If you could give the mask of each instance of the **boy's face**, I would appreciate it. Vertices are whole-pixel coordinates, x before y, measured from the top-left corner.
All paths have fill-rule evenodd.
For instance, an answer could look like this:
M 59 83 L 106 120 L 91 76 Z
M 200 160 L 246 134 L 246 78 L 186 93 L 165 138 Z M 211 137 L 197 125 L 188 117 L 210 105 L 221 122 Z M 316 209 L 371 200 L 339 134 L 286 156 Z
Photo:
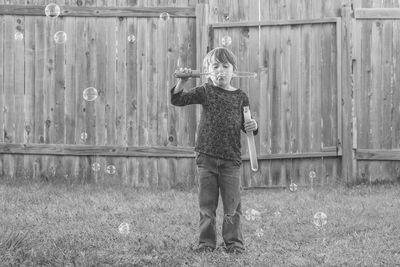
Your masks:
M 233 65 L 229 63 L 225 63 L 219 62 L 215 60 L 215 57 L 212 57 L 210 61 L 208 72 L 211 73 L 210 78 L 215 86 L 221 87 L 223 88 L 227 88 L 230 86 L 230 82 L 232 78 L 233 72 Z

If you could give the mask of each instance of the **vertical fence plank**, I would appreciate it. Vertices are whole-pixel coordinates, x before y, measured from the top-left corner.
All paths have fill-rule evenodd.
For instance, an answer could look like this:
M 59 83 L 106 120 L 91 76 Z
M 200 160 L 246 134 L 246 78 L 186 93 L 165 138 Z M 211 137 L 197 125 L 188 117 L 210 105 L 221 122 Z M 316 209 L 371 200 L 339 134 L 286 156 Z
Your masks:
M 169 89 L 167 86 L 167 79 L 171 79 L 171 72 L 170 74 L 166 60 L 156 60 L 155 62 L 156 66 L 158 90 L 157 105 L 157 130 L 158 128 L 157 144 L 161 146 L 166 146 L 168 143 L 168 111 Z M 167 23 L 159 22 L 157 27 L 158 31 L 156 37 L 157 48 L 155 51 L 155 57 L 156 59 L 165 57 L 168 52 L 168 42 Z M 166 189 L 170 187 L 170 181 L 168 161 L 164 158 L 159 158 L 157 161 L 157 167 L 158 187 L 162 189 Z
M 88 57 L 90 52 L 86 49 L 86 46 L 88 31 L 85 18 L 76 18 L 76 48 L 75 57 L 77 60 L 75 71 L 75 88 L 76 92 L 75 99 L 76 104 L 75 123 L 76 123 L 75 140 L 81 137 L 81 133 L 87 136 L 87 137 L 81 140 L 82 143 L 87 144 L 92 138 L 89 131 L 85 124 L 86 102 L 83 97 L 84 89 L 90 86 L 94 86 L 88 83 L 87 78 L 85 74 L 89 65 L 88 61 Z M 90 166 L 87 166 L 89 157 L 79 157 L 78 162 L 78 169 L 77 174 L 80 184 L 88 180 L 90 176 Z
M 147 109 L 147 119 L 149 144 L 157 144 L 158 139 L 157 116 L 158 107 L 157 103 L 159 87 L 158 82 L 158 74 L 160 70 L 157 69 L 156 62 L 158 60 L 156 51 L 159 50 L 158 43 L 156 43 L 157 37 L 159 30 L 158 28 L 160 24 L 169 22 L 169 20 L 165 21 L 158 18 L 148 18 L 147 21 L 147 32 L 149 30 L 147 47 L 148 51 L 148 69 L 147 75 L 146 77 L 148 89 L 146 98 L 148 102 Z M 158 180 L 159 180 L 157 168 L 157 158 L 150 158 L 152 159 L 147 159 L 150 178 L 151 182 L 150 185 L 153 189 L 158 186 Z
M 14 25 L 15 33 L 19 32 L 23 35 L 23 39 L 15 42 L 14 69 L 14 86 L 15 116 L 15 137 L 14 142 L 19 143 L 23 143 L 25 135 L 25 114 L 24 110 L 25 102 L 25 44 L 26 40 L 25 31 L 26 33 L 25 24 L 25 16 L 14 16 L 15 23 Z M 24 155 L 14 155 L 13 159 L 15 163 L 15 178 L 18 179 L 25 177 L 24 160 Z M 25 0 L 19 0 L 14 3 L 16 4 L 25 5 Z
M 78 120 L 79 108 L 78 99 L 82 99 L 82 89 L 77 87 L 77 71 L 79 63 L 77 56 L 77 45 L 78 41 L 77 20 L 75 17 L 65 18 L 65 31 L 68 35 L 68 38 L 65 49 L 65 125 L 65 144 L 84 144 L 84 138 L 81 138 L 82 131 L 79 127 Z M 80 178 L 76 175 L 80 172 L 78 171 L 80 158 L 70 156 L 63 158 L 62 164 L 65 169 L 64 177 L 70 183 L 76 183 Z M 76 1 L 71 0 L 64 3 L 70 6 L 77 6 Z
M 117 42 L 118 59 L 117 72 L 114 78 L 116 81 L 116 97 L 115 101 L 116 111 L 116 135 L 117 139 L 115 143 L 122 146 L 127 146 L 127 134 L 128 130 L 127 121 L 127 112 L 129 100 L 127 97 L 127 91 L 132 89 L 127 87 L 127 80 L 131 78 L 128 72 L 127 74 L 127 68 L 128 64 L 127 57 L 129 47 L 128 42 L 128 18 L 112 19 L 113 24 L 108 21 L 108 31 L 111 35 L 114 26 L 109 26 L 112 25 L 118 25 L 118 44 Z M 128 157 L 120 157 L 116 163 L 116 167 L 120 174 L 114 180 L 121 184 L 127 184 L 129 180 L 129 164 Z M 127 5 L 126 1 L 112 1 L 107 5 L 126 6 Z M 109 43 L 113 42 L 108 37 Z M 108 60 L 112 60 L 111 56 Z
M 4 38 L 6 41 L 4 47 L 4 51 L 8 51 L 4 55 L 3 60 L 4 72 L 4 100 L 8 100 L 4 102 L 4 143 L 11 143 L 15 142 L 15 117 L 14 82 L 14 54 L 15 42 L 17 42 L 14 37 L 15 32 L 14 25 L 14 17 L 6 15 L 4 18 Z M 14 159 L 12 155 L 4 155 L 4 161 L 3 166 L 5 175 L 10 178 L 14 178 Z
M 342 45 L 341 52 L 342 68 L 341 72 L 342 80 L 342 97 L 343 101 L 342 110 L 342 122 L 343 126 L 342 146 L 342 158 L 341 162 L 342 168 L 341 172 L 342 174 L 342 182 L 346 183 L 352 181 L 356 177 L 353 177 L 353 163 L 355 162 L 353 137 L 352 135 L 357 135 L 354 131 L 356 128 L 356 124 L 351 122 L 353 118 L 352 97 L 352 92 L 353 94 L 352 86 L 354 86 L 354 81 L 352 78 L 351 68 L 353 64 L 352 53 L 352 48 L 355 44 L 351 42 L 352 38 L 355 33 L 353 30 L 353 20 L 351 17 L 351 8 L 348 4 L 343 6 L 342 11 L 342 27 L 341 34 L 342 32 L 341 41 Z
M 135 37 L 136 40 L 127 44 L 126 61 L 127 65 L 126 70 L 126 90 L 127 106 L 126 110 L 127 132 L 127 145 L 131 146 L 134 145 L 138 145 L 138 126 L 139 120 L 137 111 L 139 106 L 138 92 L 141 88 L 138 87 L 137 75 L 138 71 L 137 62 L 138 52 L 137 40 L 138 34 L 138 18 L 127 18 L 127 34 Z M 138 164 L 139 162 L 137 158 L 131 157 L 128 160 L 127 170 L 129 179 L 128 183 L 137 186 L 139 181 Z M 132 1 L 128 1 L 127 5 L 133 5 Z
M 393 38 L 392 43 L 393 47 L 392 54 L 393 52 L 392 86 L 393 90 L 392 103 L 392 110 L 393 114 L 392 121 L 392 148 L 397 150 L 400 146 L 400 111 L 398 108 L 400 105 L 400 91 L 396 89 L 399 88 L 400 84 L 400 33 L 399 35 L 400 27 L 400 21 L 393 21 Z M 400 177 L 399 169 L 400 171 L 400 162 L 394 162 L 392 168 L 394 169 L 392 179 Z
M 290 40 L 291 31 L 290 26 L 285 26 L 281 28 L 280 36 L 281 35 L 280 45 L 281 53 L 281 64 L 282 74 L 280 83 L 282 92 L 282 105 L 281 109 L 283 122 L 281 125 L 282 129 L 282 139 L 283 137 L 282 151 L 285 153 L 291 153 L 292 149 L 292 131 L 293 127 L 292 118 L 292 109 L 291 105 L 292 91 L 290 78 L 291 76 L 291 67 L 290 63 L 291 53 L 291 38 Z M 285 160 L 285 171 L 286 175 L 282 176 L 281 177 L 280 185 L 289 185 L 291 180 L 292 172 L 292 160 Z
M 380 121 L 382 122 L 380 140 L 379 140 L 382 149 L 391 149 L 392 146 L 391 141 L 391 132 L 393 131 L 392 124 L 393 108 L 392 104 L 393 88 L 393 83 L 392 79 L 393 75 L 393 52 L 392 54 L 393 46 L 392 42 L 393 36 L 393 23 L 392 19 L 387 21 L 382 21 L 382 64 L 380 68 L 382 72 L 382 81 L 380 94 L 382 95 L 382 102 L 380 103 L 381 113 Z M 381 169 L 382 171 L 375 177 L 372 179 L 381 180 L 392 180 L 393 162 L 388 161 L 380 163 Z
M 0 143 L 4 143 L 4 112 L 5 108 L 4 79 L 4 69 L 5 65 L 4 60 L 4 48 L 6 45 L 7 39 L 5 36 L 5 16 L 0 16 Z M 1 178 L 4 174 L 3 161 L 4 163 L 4 155 L 0 155 L 0 176 Z M 4 0 L 0 0 L 0 4 L 4 4 Z
M 35 29 L 36 17 L 26 16 L 25 19 L 25 32 L 24 36 L 25 40 L 25 51 L 24 55 L 25 59 L 25 81 L 24 112 L 24 122 L 25 126 L 24 133 L 24 143 L 34 143 L 34 128 L 35 122 L 34 118 L 35 110 L 35 79 L 36 75 L 35 64 L 35 51 L 42 48 L 36 46 L 35 39 L 36 32 Z M 34 171 L 33 167 L 36 156 L 32 156 L 24 155 L 24 164 L 23 168 L 25 172 L 25 176 L 32 179 L 34 176 Z
M 148 102 L 146 98 L 148 89 L 146 80 L 148 68 L 147 63 L 148 52 L 147 48 L 148 42 L 148 38 L 147 19 L 138 19 L 137 38 L 137 47 L 138 55 L 137 59 L 138 69 L 137 73 L 138 103 L 138 145 L 143 146 L 148 146 L 149 144 L 148 140 L 147 117 L 147 108 Z M 149 174 L 150 173 L 146 172 L 148 160 L 141 158 L 138 159 L 139 169 L 139 184 L 144 186 L 148 186 Z

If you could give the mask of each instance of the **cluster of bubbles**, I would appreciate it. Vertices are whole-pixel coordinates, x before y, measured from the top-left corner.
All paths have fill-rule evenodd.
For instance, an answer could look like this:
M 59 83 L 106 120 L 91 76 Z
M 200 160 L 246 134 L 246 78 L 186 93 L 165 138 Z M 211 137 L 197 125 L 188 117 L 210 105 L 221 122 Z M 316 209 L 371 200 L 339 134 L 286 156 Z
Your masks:
M 45 8 L 45 15 L 49 18 L 54 19 L 59 17 L 61 13 L 61 9 L 60 6 L 54 3 L 49 3 Z M 54 40 L 57 44 L 61 44 L 66 43 L 67 39 L 67 34 L 63 31 L 59 31 L 54 34 Z M 166 12 L 162 12 L 159 16 L 160 20 L 165 21 L 171 20 L 170 19 L 170 14 Z M 21 40 L 24 38 L 23 33 L 19 32 L 18 32 L 16 33 L 15 34 L 15 40 Z M 136 39 L 135 35 L 128 35 L 127 39 L 129 43 L 134 43 Z
M 51 3 L 45 6 L 45 13 L 46 17 L 51 19 L 55 19 L 59 17 L 61 13 L 61 9 L 60 6 L 55 3 Z M 67 33 L 63 31 L 57 31 L 54 35 L 53 39 L 54 39 L 55 43 L 59 44 L 63 44 L 67 42 Z M 165 21 L 171 20 L 170 19 L 170 14 L 166 12 L 162 12 L 159 16 L 160 20 Z M 15 40 L 20 41 L 24 39 L 24 36 L 22 32 L 18 31 L 19 32 L 16 32 L 14 36 Z M 128 35 L 127 39 L 129 43 L 133 43 L 137 40 L 136 39 L 135 35 L 132 34 Z
M 115 165 L 114 165 L 111 164 L 106 166 L 105 171 L 106 173 L 112 175 L 116 173 L 116 169 Z M 101 164 L 97 162 L 94 162 L 92 165 L 92 170 L 95 172 L 99 172 L 101 169 Z
M 318 211 L 313 215 L 312 222 L 315 226 L 319 229 L 323 228 L 327 223 L 328 222 L 328 218 L 326 214 L 322 211 Z M 244 218 L 248 221 L 256 221 L 261 219 L 262 214 L 263 213 L 259 211 L 252 208 L 248 208 L 244 213 Z M 298 187 L 295 183 L 291 182 L 289 186 L 289 191 L 293 193 L 297 191 Z M 264 235 L 264 231 L 262 228 L 258 228 L 255 232 L 256 237 L 261 237 Z M 313 169 L 309 174 L 310 182 L 311 180 L 311 185 L 316 177 L 316 173 Z M 276 219 L 280 219 L 282 215 L 281 211 L 279 210 L 278 210 L 274 212 L 274 218 Z

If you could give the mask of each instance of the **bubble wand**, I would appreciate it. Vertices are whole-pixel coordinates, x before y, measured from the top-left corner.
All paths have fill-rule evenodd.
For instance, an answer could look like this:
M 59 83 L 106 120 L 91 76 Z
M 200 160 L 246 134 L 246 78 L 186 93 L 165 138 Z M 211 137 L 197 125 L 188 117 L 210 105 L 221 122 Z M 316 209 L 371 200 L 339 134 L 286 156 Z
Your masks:
M 251 167 L 252 171 L 256 172 L 258 169 L 258 164 L 256 152 L 255 143 L 254 138 L 253 131 L 251 131 L 246 133 L 247 137 L 247 141 L 249 150 L 250 159 Z M 244 120 L 247 121 L 251 120 L 251 115 L 250 110 L 248 106 L 245 106 L 244 108 L 243 106 Z
M 200 78 L 201 76 L 208 75 L 216 75 L 216 73 L 214 72 L 202 72 L 198 70 L 192 70 L 192 71 L 187 73 L 177 72 L 174 73 L 174 77 L 177 78 Z M 232 73 L 232 77 L 245 78 L 255 78 L 257 77 L 257 73 L 253 72 L 246 72 L 240 71 L 236 71 Z

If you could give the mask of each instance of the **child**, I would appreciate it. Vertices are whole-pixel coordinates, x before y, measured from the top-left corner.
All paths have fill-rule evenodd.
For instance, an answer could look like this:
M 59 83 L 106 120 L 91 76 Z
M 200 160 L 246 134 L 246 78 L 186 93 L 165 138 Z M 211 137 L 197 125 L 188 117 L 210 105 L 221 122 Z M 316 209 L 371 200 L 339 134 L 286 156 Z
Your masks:
M 243 107 L 250 105 L 247 95 L 240 89 L 233 87 L 230 82 L 234 71 L 237 71 L 236 58 L 231 51 L 222 47 L 218 47 L 209 52 L 204 59 L 204 69 L 209 74 L 207 83 L 184 92 L 183 88 L 189 78 L 180 78 L 175 86 L 171 91 L 171 101 L 173 105 L 182 106 L 193 104 L 202 104 L 202 109 L 195 149 L 197 153 L 196 162 L 199 172 L 200 233 L 198 251 L 213 251 L 216 246 L 216 212 L 220 190 L 224 211 L 224 217 L 222 229 L 223 238 L 227 253 L 240 253 L 244 251 L 244 246 L 240 221 L 241 216 L 240 179 L 241 154 L 240 131 L 254 131 L 257 135 L 257 124 L 255 120 L 244 122 Z M 180 68 L 179 72 L 190 74 L 192 70 Z

